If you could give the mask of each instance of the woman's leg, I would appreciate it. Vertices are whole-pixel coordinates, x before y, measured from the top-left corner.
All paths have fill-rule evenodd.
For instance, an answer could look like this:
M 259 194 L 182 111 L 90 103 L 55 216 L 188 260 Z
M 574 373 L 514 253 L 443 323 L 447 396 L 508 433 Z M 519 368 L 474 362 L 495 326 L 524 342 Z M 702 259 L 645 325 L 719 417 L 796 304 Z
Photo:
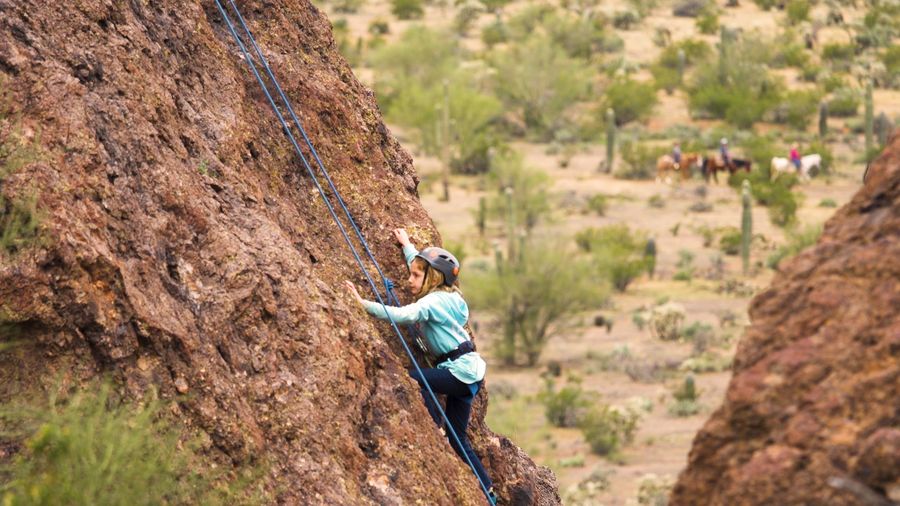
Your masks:
M 423 377 L 428 383 L 435 394 L 441 394 L 451 396 L 459 396 L 472 395 L 467 385 L 463 383 L 455 377 L 448 370 L 433 368 L 421 368 L 421 375 L 414 369 L 409 370 L 410 376 L 418 382 L 420 386 L 420 391 L 428 411 L 434 421 L 438 426 L 442 426 L 443 422 L 440 413 L 431 396 L 428 392 L 423 381 Z
M 471 410 L 471 406 L 474 396 L 468 391 L 468 397 L 463 397 L 447 396 L 446 413 L 452 428 L 459 438 L 462 448 L 459 447 L 455 439 L 448 431 L 448 438 L 453 448 L 465 463 L 467 455 L 475 470 L 485 487 L 490 490 L 492 483 L 481 461 L 472 448 L 466 435 Z

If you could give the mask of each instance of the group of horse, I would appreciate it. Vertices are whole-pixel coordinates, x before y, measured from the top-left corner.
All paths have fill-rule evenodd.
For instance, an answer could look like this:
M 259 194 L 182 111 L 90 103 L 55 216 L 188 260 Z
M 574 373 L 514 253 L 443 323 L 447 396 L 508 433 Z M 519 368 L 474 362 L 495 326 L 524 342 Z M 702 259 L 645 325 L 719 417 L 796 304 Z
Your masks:
M 707 183 L 712 179 L 718 184 L 718 172 L 727 171 L 730 175 L 740 170 L 750 171 L 753 163 L 749 160 L 731 157 L 726 163 L 719 154 L 705 158 L 699 153 L 684 153 L 681 158 L 681 163 L 677 164 L 671 155 L 666 154 L 659 157 L 656 164 L 657 172 L 656 181 L 669 183 L 679 174 L 682 181 L 690 180 L 692 167 L 699 170 Z M 822 157 L 818 154 L 810 154 L 802 157 L 799 171 L 788 158 L 774 157 L 771 162 L 771 176 L 775 178 L 782 173 L 796 172 L 802 180 L 809 180 L 814 173 L 821 169 Z
M 704 178 L 708 182 L 712 179 L 718 184 L 718 173 L 725 171 L 731 174 L 740 170 L 750 171 L 752 164 L 749 160 L 731 157 L 727 162 L 718 155 L 705 157 L 698 153 L 684 153 L 681 158 L 681 163 L 676 163 L 673 157 L 668 154 L 663 155 L 657 159 L 657 174 L 656 181 L 671 182 L 673 175 L 680 174 L 681 181 L 690 180 L 692 168 L 699 169 Z

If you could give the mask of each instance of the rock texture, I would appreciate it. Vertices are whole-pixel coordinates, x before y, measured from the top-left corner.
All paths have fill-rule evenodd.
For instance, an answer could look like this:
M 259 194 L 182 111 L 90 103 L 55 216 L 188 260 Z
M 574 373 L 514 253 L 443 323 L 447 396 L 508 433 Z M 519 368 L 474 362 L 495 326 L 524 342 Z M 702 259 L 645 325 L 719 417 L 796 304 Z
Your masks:
M 186 425 L 208 436 L 210 457 L 236 465 L 265 458 L 272 466 L 267 481 L 284 504 L 484 504 L 476 480 L 434 428 L 406 371 L 408 364 L 389 328 L 375 324 L 346 297 L 340 283 L 344 278 L 364 282 L 316 191 L 282 133 L 211 1 L 74 0 L 63 9 L 40 0 L 0 0 L 0 79 L 9 99 L 0 131 L 8 140 L 14 128 L 23 141 L 41 145 L 37 160 L 2 181 L 5 197 L 37 191 L 44 216 L 43 241 L 0 263 L 0 323 L 11 325 L 22 345 L 0 354 L 0 402 L 53 386 L 60 376 L 68 386 L 107 373 L 135 397 L 156 386 Z M 384 127 L 372 93 L 359 84 L 335 48 L 328 20 L 305 0 L 249 0 L 238 3 L 353 213 L 390 277 L 403 280 L 405 269 L 388 230 L 405 225 L 421 245 L 441 241 L 418 200 L 412 160 Z M 487 393 L 480 396 L 469 434 L 507 504 L 559 504 L 555 478 L 507 440 L 491 433 L 483 423 Z
M 818 243 L 787 263 L 768 289 L 754 299 L 749 312 L 753 323 L 740 342 L 726 400 L 696 436 L 687 466 L 673 491 L 671 505 L 839 505 L 888 504 L 887 495 L 900 495 L 900 135 L 896 135 L 880 158 L 873 163 L 864 188 L 829 220 Z M 830 477 L 848 481 L 857 492 L 829 485 Z

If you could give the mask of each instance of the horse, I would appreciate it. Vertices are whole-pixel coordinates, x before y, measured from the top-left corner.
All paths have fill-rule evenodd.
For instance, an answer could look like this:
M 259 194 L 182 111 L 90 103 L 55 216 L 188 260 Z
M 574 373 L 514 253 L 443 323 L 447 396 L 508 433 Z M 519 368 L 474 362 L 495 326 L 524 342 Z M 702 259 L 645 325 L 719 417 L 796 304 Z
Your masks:
M 704 158 L 701 168 L 703 175 L 708 183 L 711 175 L 716 183 L 718 183 L 717 172 L 727 170 L 729 174 L 733 174 L 742 168 L 747 172 L 751 172 L 752 162 L 749 160 L 741 159 L 732 157 L 726 165 L 720 156 L 716 155 L 711 157 Z
M 818 171 L 821 169 L 822 159 L 821 155 L 814 153 L 801 157 L 801 166 L 798 172 L 800 178 L 804 180 L 809 180 L 814 170 Z M 774 179 L 778 174 L 792 172 L 794 171 L 794 166 L 788 158 L 778 157 L 773 157 L 771 163 L 771 175 Z
M 668 174 L 673 171 L 680 171 L 682 181 L 687 181 L 690 177 L 690 168 L 692 165 L 700 167 L 700 155 L 697 153 L 685 153 L 682 157 L 682 164 L 675 164 L 673 157 L 669 154 L 665 154 L 658 158 L 657 163 L 657 174 L 656 181 L 659 182 L 663 181 L 670 182 Z

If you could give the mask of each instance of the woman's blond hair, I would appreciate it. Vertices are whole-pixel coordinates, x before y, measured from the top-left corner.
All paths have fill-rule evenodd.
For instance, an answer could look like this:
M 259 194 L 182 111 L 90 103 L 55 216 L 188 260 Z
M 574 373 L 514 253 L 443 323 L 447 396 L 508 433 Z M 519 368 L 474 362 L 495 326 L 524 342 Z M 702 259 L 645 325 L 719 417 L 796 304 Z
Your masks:
M 421 290 L 415 296 L 415 300 L 418 300 L 432 292 L 437 291 L 456 292 L 461 293 L 458 284 L 458 280 L 451 286 L 446 286 L 444 275 L 438 270 L 433 268 L 423 259 L 417 257 L 413 260 L 412 265 L 418 265 L 424 269 L 425 274 Z

